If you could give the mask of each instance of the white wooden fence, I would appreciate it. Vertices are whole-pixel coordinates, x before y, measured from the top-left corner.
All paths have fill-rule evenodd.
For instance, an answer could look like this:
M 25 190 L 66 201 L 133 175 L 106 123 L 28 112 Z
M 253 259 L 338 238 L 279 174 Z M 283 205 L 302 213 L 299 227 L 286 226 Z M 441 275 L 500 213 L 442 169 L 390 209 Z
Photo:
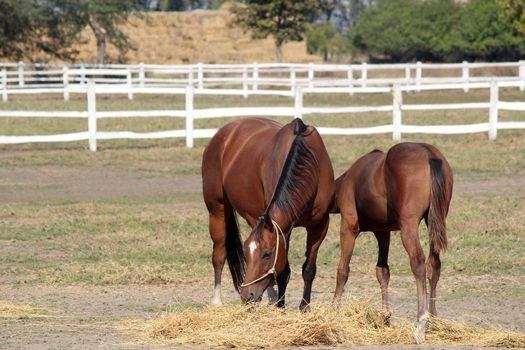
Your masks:
M 402 93 L 407 91 L 463 89 L 464 83 L 421 85 L 408 85 L 396 84 L 392 87 L 367 87 L 339 86 L 337 82 L 331 85 L 325 83 L 321 86 L 302 84 L 295 85 L 293 91 L 285 90 L 258 90 L 257 94 L 289 96 L 293 98 L 293 107 L 242 107 L 195 109 L 193 103 L 195 94 L 244 95 L 244 90 L 208 89 L 198 89 L 191 85 L 184 88 L 148 87 L 130 89 L 128 85 L 118 85 L 96 84 L 92 79 L 87 84 L 71 87 L 70 92 L 87 94 L 87 111 L 58 112 L 54 111 L 12 111 L 0 110 L 0 117 L 43 117 L 82 118 L 87 119 L 87 131 L 67 134 L 39 136 L 0 136 L 0 144 L 14 144 L 36 142 L 62 142 L 88 140 L 90 150 L 97 151 L 97 140 L 126 139 L 153 139 L 185 137 L 187 147 L 193 147 L 194 139 L 212 137 L 217 129 L 195 129 L 193 125 L 194 120 L 216 118 L 246 116 L 276 116 L 301 118 L 305 115 L 318 114 L 377 112 L 392 112 L 392 124 L 360 128 L 316 127 L 322 135 L 356 135 L 386 133 L 392 133 L 394 140 L 400 140 L 403 133 L 457 134 L 487 132 L 490 140 L 494 140 L 501 129 L 525 129 L 525 121 L 498 121 L 498 110 L 525 111 L 525 102 L 500 101 L 499 96 L 499 87 L 523 87 L 523 81 L 500 81 L 469 83 L 470 89 L 490 89 L 490 100 L 486 102 L 443 104 L 403 104 Z M 96 94 L 185 94 L 185 110 L 126 111 L 96 111 Z M 487 122 L 467 125 L 436 125 L 428 126 L 403 124 L 402 119 L 403 111 L 426 110 L 448 110 L 450 109 L 489 109 L 489 117 Z M 105 132 L 97 131 L 97 120 L 103 118 L 127 118 L 130 117 L 172 117 L 185 119 L 185 129 L 142 133 L 128 132 Z M 387 93 L 392 95 L 392 104 L 377 106 L 323 107 L 303 107 L 303 97 L 304 93 L 311 94 Z M 63 91 L 59 88 L 49 89 L 28 89 L 26 93 L 55 93 Z
M 311 89 L 316 83 L 328 80 L 338 81 L 351 87 L 390 86 L 396 83 L 419 86 L 427 84 L 463 83 L 463 90 L 467 93 L 471 83 L 498 81 L 522 81 L 521 89 L 525 89 L 525 60 L 517 62 L 475 63 L 468 62 L 445 64 L 422 63 L 382 64 L 358 64 L 344 65 L 322 64 L 235 64 L 223 65 L 213 64 L 175 65 L 114 65 L 100 66 L 80 64 L 70 65 L 54 65 L 15 63 L 0 63 L 0 84 L 4 98 L 13 93 L 24 93 L 29 88 L 63 87 L 64 98 L 68 100 L 71 87 L 78 85 L 84 86 L 88 79 L 94 79 L 96 83 L 105 83 L 126 84 L 130 89 L 136 87 L 185 87 L 190 85 L 199 90 L 210 88 L 233 88 L 243 90 L 245 96 L 266 89 L 288 89 L 292 91 L 297 84 L 308 85 Z

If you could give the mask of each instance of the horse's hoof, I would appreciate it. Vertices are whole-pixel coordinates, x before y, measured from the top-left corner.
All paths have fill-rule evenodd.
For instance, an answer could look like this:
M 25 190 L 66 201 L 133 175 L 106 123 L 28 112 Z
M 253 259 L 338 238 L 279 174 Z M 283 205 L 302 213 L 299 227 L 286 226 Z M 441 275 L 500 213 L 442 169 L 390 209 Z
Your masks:
M 299 307 L 300 311 L 305 312 L 310 312 L 311 310 L 310 305 L 307 303 L 303 301 L 302 301 Z
M 223 305 L 222 301 L 219 299 L 212 299 L 210 303 L 211 306 L 214 307 L 222 307 Z

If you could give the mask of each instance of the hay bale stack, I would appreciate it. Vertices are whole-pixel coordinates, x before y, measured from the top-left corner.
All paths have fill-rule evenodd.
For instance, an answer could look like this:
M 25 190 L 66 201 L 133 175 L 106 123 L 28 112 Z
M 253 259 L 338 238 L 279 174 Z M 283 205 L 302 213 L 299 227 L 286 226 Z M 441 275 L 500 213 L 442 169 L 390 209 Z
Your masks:
M 233 15 L 227 7 L 216 11 L 204 10 L 198 10 L 190 12 L 165 12 L 149 13 L 144 20 L 136 16 L 131 16 L 128 23 L 123 24 L 123 30 L 131 39 L 137 50 L 127 53 L 128 63 L 176 64 L 207 63 L 230 63 L 275 62 L 275 47 L 272 38 L 256 41 L 232 23 Z M 306 46 L 304 42 L 293 42 L 285 45 L 283 49 L 284 61 L 289 62 L 321 62 L 319 57 L 306 54 Z M 82 35 L 86 43 L 79 47 L 80 53 L 78 57 L 78 61 L 89 63 L 95 62 L 96 54 L 96 46 L 94 36 L 89 30 L 85 30 Z M 118 52 L 108 44 L 109 61 L 118 62 Z

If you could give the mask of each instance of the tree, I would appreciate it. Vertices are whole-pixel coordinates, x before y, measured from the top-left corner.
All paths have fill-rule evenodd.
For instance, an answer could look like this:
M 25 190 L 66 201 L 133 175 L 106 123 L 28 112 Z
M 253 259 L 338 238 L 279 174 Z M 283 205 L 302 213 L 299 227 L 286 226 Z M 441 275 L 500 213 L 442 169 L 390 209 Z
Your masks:
M 18 59 L 22 57 L 33 57 L 33 53 L 43 52 L 53 57 L 64 59 L 71 59 L 79 52 L 73 47 L 80 39 L 80 33 L 88 26 L 95 34 L 97 45 L 97 64 L 103 64 L 104 60 L 107 40 L 120 51 L 120 60 L 124 60 L 126 52 L 133 47 L 130 40 L 120 28 L 119 24 L 125 22 L 130 14 L 145 9 L 145 1 L 141 0 L 0 0 L 0 55 L 4 57 Z
M 500 0 L 500 3 L 504 8 L 507 15 L 510 19 L 512 23 L 516 30 L 517 30 L 523 34 L 525 34 L 525 0 Z
M 271 35 L 274 39 L 276 48 L 275 54 L 278 62 L 282 62 L 282 45 L 287 42 L 292 41 L 301 41 L 305 32 L 308 19 L 311 19 L 316 11 L 315 0 L 245 0 L 245 6 L 240 6 L 235 9 L 236 18 L 235 23 L 239 25 L 245 30 L 251 31 L 253 39 L 261 39 L 266 38 Z
M 77 32 L 69 30 L 72 29 L 66 24 L 68 19 L 61 16 L 57 16 L 53 7 L 45 6 L 40 2 L 35 0 L 0 0 L 0 57 L 18 60 L 25 56 L 38 59 L 37 53 L 43 52 L 55 57 L 63 59 L 71 59 L 77 52 L 71 45 L 78 38 Z
M 145 4 L 143 0 L 50 0 L 46 3 L 53 8 L 59 13 L 67 18 L 67 24 L 73 32 L 80 33 L 87 25 L 95 35 L 97 48 L 97 55 L 96 64 L 103 64 L 105 60 L 107 41 L 116 47 L 120 54 L 119 61 L 124 61 L 126 54 L 133 46 L 128 36 L 119 28 L 119 24 L 126 22 L 130 14 L 133 13 L 140 15 L 139 11 L 144 10 Z
M 469 2 L 461 6 L 459 13 L 459 22 L 456 28 L 460 32 L 453 37 L 460 38 L 454 44 L 454 49 L 463 53 L 462 59 L 471 60 L 486 60 L 490 61 L 515 60 L 522 58 L 525 54 L 525 36 L 517 31 L 496 0 L 470 0 Z
M 311 54 L 322 54 L 324 62 L 328 61 L 329 57 L 344 51 L 344 40 L 341 34 L 337 32 L 331 22 L 327 22 L 325 23 L 321 23 L 311 24 L 306 32 L 307 51 Z
M 349 40 L 353 52 L 366 52 L 372 60 L 401 61 L 419 60 L 436 61 L 487 60 L 495 61 L 520 59 L 525 53 L 525 36 L 516 31 L 496 0 L 471 0 L 466 3 L 459 4 L 452 0 L 379 0 L 377 4 L 366 9 L 358 23 L 349 33 Z

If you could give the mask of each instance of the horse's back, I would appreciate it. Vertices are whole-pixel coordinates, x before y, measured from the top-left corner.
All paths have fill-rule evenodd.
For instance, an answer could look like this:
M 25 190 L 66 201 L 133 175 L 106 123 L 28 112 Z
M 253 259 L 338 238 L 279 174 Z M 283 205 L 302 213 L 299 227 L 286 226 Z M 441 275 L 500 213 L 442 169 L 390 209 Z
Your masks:
M 255 190 L 253 184 L 258 182 L 257 172 L 251 171 L 254 167 L 259 167 L 260 156 L 267 150 L 267 143 L 263 142 L 272 139 L 280 128 L 279 124 L 270 120 L 255 118 L 236 120 L 225 125 L 213 136 L 203 153 L 202 162 L 203 193 L 205 202 L 210 211 L 219 204 L 223 204 L 226 200 L 231 201 L 236 201 L 238 196 L 251 195 L 253 199 L 251 203 L 259 209 L 260 193 Z M 236 188 L 236 191 L 228 191 L 229 188 Z M 253 211 L 253 208 L 248 208 Z

